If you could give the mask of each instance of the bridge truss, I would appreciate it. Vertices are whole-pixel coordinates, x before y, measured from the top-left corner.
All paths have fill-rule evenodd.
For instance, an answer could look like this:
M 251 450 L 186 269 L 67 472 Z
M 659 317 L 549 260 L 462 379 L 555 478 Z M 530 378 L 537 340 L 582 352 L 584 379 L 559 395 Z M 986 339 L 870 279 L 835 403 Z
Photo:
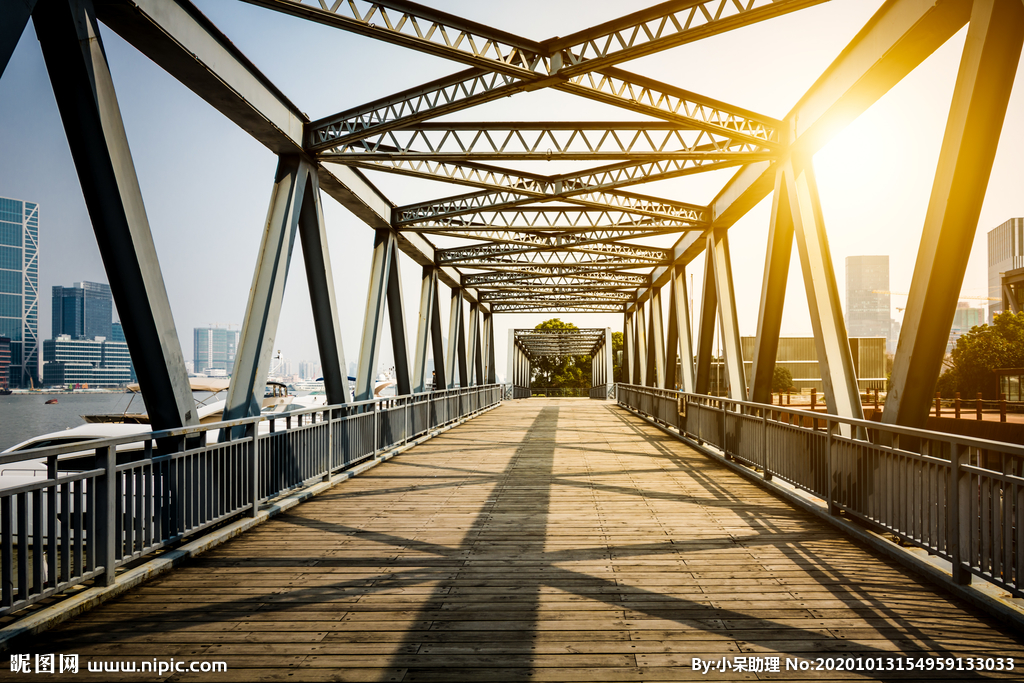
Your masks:
M 810 158 L 831 136 L 863 112 L 965 25 L 969 27 L 882 420 L 903 425 L 922 424 L 944 351 L 1024 38 L 1024 7 L 1019 0 L 887 0 L 784 119 L 777 119 L 620 68 L 628 61 L 816 5 L 827 0 L 669 0 L 567 36 L 538 42 L 405 0 L 241 0 L 281 13 L 449 60 L 461 69 L 446 77 L 311 121 L 187 0 L 5 0 L 0 3 L 0 71 L 30 18 L 35 25 L 106 269 L 155 429 L 195 424 L 182 355 L 99 34 L 101 21 L 280 157 L 224 419 L 254 414 L 266 378 L 294 239 L 300 237 L 329 401 L 342 404 L 349 395 L 320 190 L 345 206 L 375 231 L 373 264 L 359 357 L 357 399 L 370 397 L 386 315 L 390 323 L 400 394 L 426 390 L 427 355 L 439 360 L 435 386 L 463 386 L 494 381 L 493 315 L 508 312 L 612 312 L 624 315 L 624 378 L 638 384 L 708 392 L 715 326 L 720 326 L 731 398 L 768 401 L 792 244 L 796 239 L 829 412 L 862 418 L 854 370 Z M 744 375 L 729 250 L 729 227 L 770 193 L 774 197 L 751 377 Z M 626 111 L 622 121 L 447 121 L 443 118 L 511 95 L 548 88 Z M 726 168 L 737 169 L 708 206 L 642 193 L 645 183 Z M 465 186 L 466 192 L 398 206 L 372 185 L 365 170 Z M 408 347 L 398 267 L 399 251 L 422 267 L 419 324 Z M 685 275 L 688 264 L 705 254 L 699 324 L 691 331 Z M 587 167 L 557 174 L 518 170 L 517 162 L 583 162 Z M 438 283 L 453 292 L 447 350 L 440 327 Z M 470 302 L 469 322 L 463 322 L 462 301 Z

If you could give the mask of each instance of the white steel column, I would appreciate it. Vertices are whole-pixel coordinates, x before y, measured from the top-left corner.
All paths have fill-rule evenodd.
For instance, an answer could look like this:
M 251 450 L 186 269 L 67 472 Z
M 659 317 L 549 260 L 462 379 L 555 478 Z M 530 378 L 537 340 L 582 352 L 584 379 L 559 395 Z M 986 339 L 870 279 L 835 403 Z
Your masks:
M 846 330 L 814 176 L 809 159 L 802 163 L 789 159 L 782 169 L 791 206 L 794 231 L 796 237 L 817 351 L 819 369 L 822 377 L 829 412 L 843 417 L 864 418 L 852 355 Z
M 729 252 L 727 230 L 717 229 L 708 237 L 709 253 L 713 258 L 713 267 L 718 304 L 719 320 L 722 337 L 722 349 L 725 360 L 725 366 L 729 381 L 729 397 L 734 400 L 746 400 L 745 368 L 744 367 L 733 285 Z
M 677 265 L 672 268 L 671 278 L 668 284 L 670 292 L 668 331 L 668 340 L 666 345 L 665 378 L 665 388 L 674 389 L 678 385 L 682 391 L 689 393 L 694 392 L 694 358 L 690 325 L 688 294 L 685 283 L 685 266 Z M 679 371 L 676 370 L 677 359 L 679 364 Z
M 665 389 L 665 380 L 666 374 L 664 365 L 665 361 L 663 314 L 661 303 L 661 288 L 654 287 L 651 293 L 649 314 L 650 318 L 649 323 L 647 370 L 646 385 Z

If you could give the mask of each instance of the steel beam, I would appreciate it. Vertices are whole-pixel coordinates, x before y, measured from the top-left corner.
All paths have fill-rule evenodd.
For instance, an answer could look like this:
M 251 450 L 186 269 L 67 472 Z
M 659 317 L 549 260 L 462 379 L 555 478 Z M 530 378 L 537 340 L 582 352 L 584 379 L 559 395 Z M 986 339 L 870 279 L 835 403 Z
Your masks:
M 448 355 L 446 359 L 446 373 L 448 381 L 448 388 L 465 387 L 469 386 L 469 378 L 467 368 L 463 302 L 461 288 L 451 288 L 451 304 L 449 322 L 449 342 Z M 458 379 L 455 378 L 458 372 Z
M 483 358 L 484 362 L 484 367 L 483 384 L 494 384 L 497 382 L 496 375 L 494 333 L 494 314 L 483 310 L 484 322 L 484 334 L 483 338 L 484 350 Z
M 481 345 L 481 312 L 477 303 L 470 303 L 470 310 L 469 337 L 469 344 L 468 357 L 470 365 L 469 374 L 470 386 L 476 386 L 480 384 L 483 372 L 483 357 Z
M 329 404 L 345 404 L 351 399 L 347 367 L 340 328 L 340 324 L 326 229 L 321 202 L 317 167 L 300 159 L 299 166 L 306 178 L 299 217 L 299 232 L 324 382 L 326 396 Z
M 892 382 L 882 417 L 884 423 L 924 428 L 939 371 L 975 233 L 1024 39 L 1024 6 L 1015 0 L 975 0 L 937 167 L 891 377 Z
M 722 350 L 729 382 L 729 397 L 734 400 L 745 400 L 747 395 L 745 374 L 733 283 L 727 230 L 714 230 L 708 237 L 709 253 L 712 257 L 720 325 Z
M 671 280 L 668 285 L 670 289 L 668 332 L 665 361 L 665 388 L 674 389 L 678 386 L 683 392 L 694 393 L 694 357 L 691 332 L 688 295 L 685 280 L 685 266 L 674 266 Z M 677 361 L 679 365 L 679 373 L 676 369 Z
M 648 365 L 648 355 L 650 351 L 648 343 L 646 306 L 638 306 L 637 310 L 636 339 L 636 347 L 637 352 L 635 369 L 634 384 L 643 385 L 647 385 Z
M 960 0 L 887 0 L 788 114 L 782 128 L 804 156 L 809 156 L 825 145 L 833 136 L 866 110 L 963 27 L 970 15 L 971 3 Z M 741 168 L 718 194 L 708 207 L 709 219 L 716 228 L 729 228 L 773 190 L 776 170 L 771 162 L 757 162 Z M 673 249 L 686 264 L 702 252 L 691 233 L 679 239 Z M 652 286 L 662 286 L 670 277 L 668 268 L 656 268 L 652 273 Z M 648 289 L 642 287 L 637 293 L 637 301 L 644 301 L 649 295 Z
M 714 340 L 717 320 L 718 300 L 716 280 L 714 270 L 714 260 L 712 243 L 710 237 L 704 240 L 705 248 L 705 261 L 699 322 L 695 379 L 695 393 L 708 394 L 710 390 Z
M 796 238 L 817 352 L 818 367 L 822 378 L 827 406 L 830 413 L 845 417 L 864 419 L 855 369 L 842 311 L 840 295 L 836 281 L 812 166 L 809 160 L 788 160 L 781 169 L 792 214 L 793 232 Z M 846 425 L 842 425 L 843 432 L 848 431 Z
M 16 47 L 22 35 L 35 6 L 37 0 L 0 0 L 0 15 L 3 19 L 0 23 L 0 76 L 4 73 L 6 66 Z
M 371 269 L 356 378 L 355 400 L 360 401 L 372 399 L 379 357 L 379 351 L 385 308 L 388 298 L 391 260 L 394 253 L 394 234 L 389 230 L 383 229 L 376 231 L 371 265 Z
M 649 310 L 649 319 L 647 370 L 647 385 L 652 387 L 665 388 L 665 356 L 664 347 L 665 341 L 663 325 L 663 312 L 661 304 L 661 289 L 655 289 L 652 293 Z
M 100 34 L 95 10 L 89 0 L 43 0 L 34 7 L 33 20 L 105 269 L 117 309 L 121 313 L 125 336 L 154 431 L 198 424 L 178 337 Z
M 776 178 L 762 287 L 749 393 L 751 402 L 770 403 L 774 370 L 776 363 L 781 325 L 793 244 L 793 216 L 784 175 L 779 171 Z
M 635 353 L 634 348 L 633 313 L 626 311 L 623 315 L 623 356 L 621 365 L 620 376 L 617 380 L 629 385 L 633 382 L 634 372 L 633 368 Z
M 270 367 L 286 282 L 311 165 L 295 154 L 279 157 L 275 181 L 242 327 L 223 415 L 228 420 L 259 415 Z
M 393 243 L 388 275 L 387 300 L 393 356 L 395 364 L 395 376 L 398 395 L 407 395 L 412 393 L 412 383 L 410 370 L 408 344 L 406 330 L 406 319 L 404 313 L 404 300 L 402 296 L 399 253 L 397 242 Z
M 436 269 L 430 266 L 424 266 L 421 275 L 421 292 L 417 327 L 415 353 L 413 360 L 413 391 L 421 393 L 426 391 L 426 361 L 431 348 L 435 330 L 439 331 L 438 283 Z M 437 355 L 435 347 L 434 352 L 435 375 L 437 373 L 439 361 L 443 361 L 443 354 Z
M 603 374 L 604 375 L 602 384 L 606 385 L 615 383 L 614 372 L 614 350 L 612 332 L 611 327 L 605 329 L 604 350 L 603 365 L 604 363 Z

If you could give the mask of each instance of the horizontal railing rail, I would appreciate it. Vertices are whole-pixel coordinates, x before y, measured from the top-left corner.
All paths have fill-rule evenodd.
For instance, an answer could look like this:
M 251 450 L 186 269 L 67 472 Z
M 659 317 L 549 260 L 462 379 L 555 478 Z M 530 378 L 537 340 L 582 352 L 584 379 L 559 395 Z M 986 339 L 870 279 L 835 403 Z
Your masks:
M 38 467 L 45 462 L 46 476 L 0 491 L 0 615 L 8 614 L 89 580 L 110 586 L 118 567 L 138 560 L 214 526 L 244 516 L 257 516 L 262 503 L 319 479 L 326 481 L 335 473 L 502 402 L 503 386 L 495 384 L 290 411 L 287 415 L 262 416 L 171 430 L 0 454 L 0 465 Z M 259 429 L 260 421 L 269 421 L 267 433 Z
M 822 500 L 832 515 L 842 513 L 892 535 L 904 544 L 919 547 L 951 563 L 953 582 L 967 584 L 974 575 L 1018 597 L 1024 597 L 1024 446 L 848 418 L 774 405 L 747 402 L 634 385 L 617 386 L 618 403 L 675 429 L 700 445 L 709 444 L 729 458 L 761 472 L 765 479 L 777 478 Z

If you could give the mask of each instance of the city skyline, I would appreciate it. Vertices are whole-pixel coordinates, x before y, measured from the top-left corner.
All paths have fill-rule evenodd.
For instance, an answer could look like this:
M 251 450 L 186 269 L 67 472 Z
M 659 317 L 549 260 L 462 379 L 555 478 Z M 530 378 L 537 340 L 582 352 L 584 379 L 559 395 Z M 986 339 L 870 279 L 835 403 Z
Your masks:
M 242 319 L 274 173 L 274 156 L 111 32 L 101 30 L 183 349 L 190 347 L 188 332 L 207 320 Z M 814 160 L 837 280 L 843 281 L 845 257 L 878 246 L 891 255 L 916 252 L 965 32 L 959 33 L 816 155 Z M 45 289 L 73 264 L 75 279 L 102 279 L 104 274 L 65 139 L 44 132 L 62 129 L 31 24 L 0 81 L 0 94 L 18 93 L 18 98 L 0 96 L 0 147 L 12 152 L 0 160 L 0 193 L 34 197 L 45 206 L 53 232 L 41 235 L 48 254 L 39 282 Z M 710 46 L 743 54 L 742 44 L 767 39 L 786 47 L 760 57 L 757 65 L 728 56 L 687 76 L 696 91 L 781 118 L 881 3 L 837 1 L 701 42 L 702 53 Z M 274 81 L 288 81 L 289 95 L 314 117 L 337 111 L 339 92 L 322 86 L 330 72 L 308 64 L 282 47 L 296 40 L 322 45 L 325 64 L 359 58 L 370 68 L 379 63 L 382 74 L 407 52 L 249 6 L 204 1 L 197 5 Z M 358 357 L 373 232 L 329 198 L 324 209 L 334 263 L 347 363 Z M 997 156 L 962 292 L 973 295 L 987 294 L 985 232 L 1010 217 L 1024 214 L 1016 180 L 1024 175 L 1024 134 L 1007 125 Z M 616 3 L 593 2 L 583 14 L 571 3 L 556 7 L 532 3 L 550 14 L 541 21 L 504 7 L 450 1 L 438 5 L 450 12 L 543 38 L 547 29 L 581 28 L 620 11 Z M 318 356 L 300 258 L 295 255 L 275 348 L 289 349 L 289 356 L 313 360 Z M 770 200 L 759 205 L 732 228 L 736 290 L 760 291 Z M 348 83 L 342 96 L 353 104 L 445 74 L 450 65 L 421 55 L 390 81 L 367 77 Z M 622 327 L 621 315 L 498 315 L 495 338 L 499 358 L 504 356 L 504 328 L 532 326 L 553 316 L 581 325 Z M 805 297 L 794 258 L 783 319 L 782 334 L 801 337 L 811 332 Z M 517 119 L 524 110 L 541 107 L 557 111 L 569 101 L 552 92 L 525 93 L 485 107 L 495 118 Z M 664 182 L 668 195 L 699 202 L 708 202 L 728 170 Z M 656 76 L 671 72 L 696 53 L 685 46 L 642 60 Z M 408 328 L 413 329 L 419 268 L 401 257 Z M 367 173 L 396 202 L 415 201 L 417 189 L 400 178 Z M 741 333 L 754 334 L 757 320 L 756 296 L 737 299 Z M 907 292 L 914 260 L 894 260 L 890 289 Z M 1006 119 L 1024 120 L 1024 99 L 1018 86 L 1012 94 Z M 756 73 L 787 73 L 783 82 L 757 84 Z M 581 107 L 582 117 L 602 118 L 607 109 Z M 381 364 L 392 363 L 386 336 Z M 687 270 L 700 276 L 702 257 Z M 807 34 L 807 40 L 786 41 L 786 35 Z M 695 308 L 700 305 L 700 291 L 692 291 Z M 279 33 L 290 40 L 269 40 Z

